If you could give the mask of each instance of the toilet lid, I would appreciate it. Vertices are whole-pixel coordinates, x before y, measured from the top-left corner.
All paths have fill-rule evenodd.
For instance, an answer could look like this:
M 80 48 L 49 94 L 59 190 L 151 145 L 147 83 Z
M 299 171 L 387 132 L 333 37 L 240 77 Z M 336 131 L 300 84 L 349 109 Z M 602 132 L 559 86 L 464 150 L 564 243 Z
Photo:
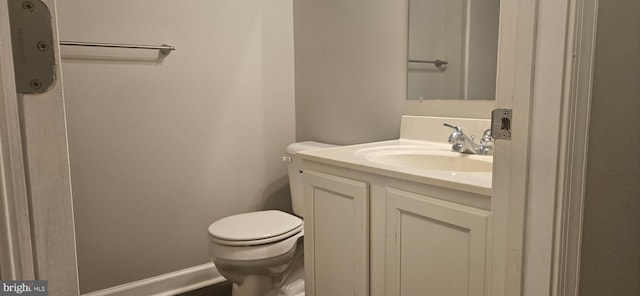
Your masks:
M 303 223 L 301 219 L 285 212 L 273 210 L 263 211 L 246 213 L 235 215 L 221 219 L 211 224 L 208 229 L 210 236 L 217 241 L 233 245 L 241 244 L 244 245 L 251 245 L 275 241 L 286 238 L 302 230 Z

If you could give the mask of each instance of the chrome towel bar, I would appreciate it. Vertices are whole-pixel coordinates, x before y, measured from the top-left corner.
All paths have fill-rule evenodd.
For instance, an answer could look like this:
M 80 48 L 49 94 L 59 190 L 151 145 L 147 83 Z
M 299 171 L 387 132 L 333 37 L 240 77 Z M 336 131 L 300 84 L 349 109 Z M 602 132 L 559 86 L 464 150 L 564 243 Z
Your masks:
M 441 67 L 442 65 L 446 65 L 449 63 L 446 61 L 437 59 L 432 61 L 428 60 L 413 60 L 409 59 L 408 62 L 415 63 L 426 63 L 435 64 L 436 67 Z
M 59 41 L 60 45 L 71 46 L 76 46 L 99 47 L 123 48 L 146 49 L 151 49 L 160 50 L 161 54 L 168 55 L 172 51 L 176 50 L 174 46 L 164 44 L 162 45 L 147 45 L 125 44 L 106 43 L 88 42 L 64 41 Z

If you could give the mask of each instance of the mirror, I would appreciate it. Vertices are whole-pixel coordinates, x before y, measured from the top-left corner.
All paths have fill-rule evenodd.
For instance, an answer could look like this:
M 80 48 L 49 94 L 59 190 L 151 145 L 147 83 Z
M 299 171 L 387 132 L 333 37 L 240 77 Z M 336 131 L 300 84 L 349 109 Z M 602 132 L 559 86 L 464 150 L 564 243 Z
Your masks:
M 444 99 L 483 100 L 495 100 L 498 35 L 500 0 L 409 0 L 409 27 L 407 73 L 407 99 L 414 100 Z

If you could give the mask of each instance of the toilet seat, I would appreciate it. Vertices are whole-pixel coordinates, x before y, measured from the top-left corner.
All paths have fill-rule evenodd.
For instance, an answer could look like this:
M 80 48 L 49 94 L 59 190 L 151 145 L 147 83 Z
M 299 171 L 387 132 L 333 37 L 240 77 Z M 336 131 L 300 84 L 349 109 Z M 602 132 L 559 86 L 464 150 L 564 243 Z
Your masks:
M 305 232 L 301 231 L 283 240 L 267 244 L 248 246 L 232 246 L 220 244 L 210 239 L 209 252 L 213 260 L 238 261 L 238 262 L 247 261 L 263 260 L 278 257 L 294 251 L 299 240 L 303 238 Z
M 301 219 L 285 212 L 273 210 L 245 213 L 226 217 L 211 224 L 208 229 L 210 240 L 220 245 L 233 246 L 253 246 L 267 244 L 280 241 L 286 239 L 299 233 L 303 230 L 303 223 Z
M 270 237 L 265 239 L 247 240 L 224 240 L 216 237 L 212 235 L 210 238 L 213 241 L 219 244 L 229 246 L 254 246 L 267 244 L 280 241 L 288 238 L 299 233 L 304 229 L 302 225 L 292 230 L 282 234 Z

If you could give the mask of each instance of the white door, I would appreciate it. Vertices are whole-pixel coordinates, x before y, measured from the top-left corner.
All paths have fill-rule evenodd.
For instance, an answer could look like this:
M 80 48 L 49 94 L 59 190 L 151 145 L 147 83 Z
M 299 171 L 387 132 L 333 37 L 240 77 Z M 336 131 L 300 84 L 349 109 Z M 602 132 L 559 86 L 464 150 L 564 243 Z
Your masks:
M 0 273 L 3 279 L 35 279 L 48 281 L 49 295 L 79 295 L 72 204 L 65 116 L 56 23 L 55 0 L 31 1 L 1 0 L 0 5 L 0 79 L 0 149 L 1 170 L 0 179 L 2 210 L 2 220 L 0 224 Z M 53 40 L 41 50 L 45 51 L 52 50 L 54 54 L 54 83 L 40 94 L 17 94 L 12 47 L 17 46 L 27 48 L 39 46 L 25 41 L 18 44 L 12 44 L 9 20 L 9 5 L 18 3 L 28 13 L 43 13 L 49 8 Z M 31 60 L 20 60 L 22 64 Z
M 572 172 L 572 159 L 572 152 L 580 149 L 571 143 L 581 131 L 578 122 L 586 116 L 576 111 L 576 90 L 589 76 L 577 69 L 575 59 L 581 55 L 587 54 L 590 40 L 580 40 L 579 35 L 592 30 L 587 23 L 581 23 L 582 18 L 593 18 L 594 10 L 584 9 L 590 1 L 548 0 L 501 1 L 500 34 L 497 87 L 497 108 L 513 109 L 513 115 L 511 125 L 512 137 L 510 141 L 496 140 L 493 177 L 491 263 L 490 295 L 563 295 L 561 291 L 562 282 L 571 270 L 563 269 L 561 260 L 571 251 L 567 245 L 577 241 L 565 230 L 569 226 L 572 213 L 566 209 L 572 184 L 568 177 L 582 172 Z

